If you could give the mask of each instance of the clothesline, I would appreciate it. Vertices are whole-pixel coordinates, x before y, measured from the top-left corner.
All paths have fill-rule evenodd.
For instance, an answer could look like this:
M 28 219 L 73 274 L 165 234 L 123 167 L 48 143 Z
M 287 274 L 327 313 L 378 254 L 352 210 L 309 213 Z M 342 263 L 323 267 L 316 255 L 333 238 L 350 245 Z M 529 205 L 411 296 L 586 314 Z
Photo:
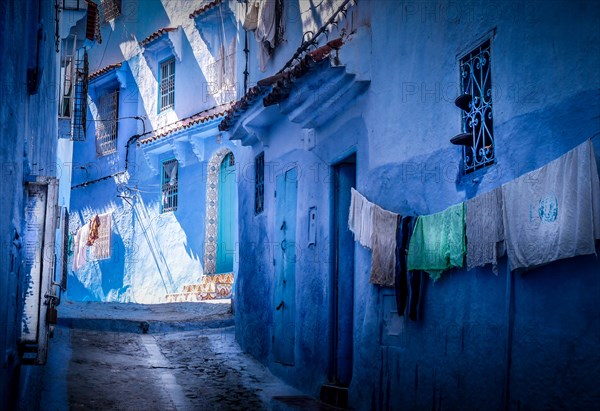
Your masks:
M 356 241 L 372 250 L 371 282 L 377 285 L 396 288 L 397 294 L 401 292 L 400 285 L 407 283 L 411 272 L 427 272 L 434 281 L 438 280 L 444 271 L 456 267 L 464 267 L 465 257 L 468 270 L 490 264 L 497 275 L 497 259 L 507 253 L 511 270 L 529 268 L 578 255 L 595 254 L 595 240 L 600 238 L 600 182 L 591 138 L 544 166 L 483 194 L 435 214 L 413 217 L 416 221 L 411 232 L 407 233 L 407 226 L 402 227 L 404 217 L 384 209 L 369 201 L 356 190 L 351 189 L 351 202 L 348 223 Z

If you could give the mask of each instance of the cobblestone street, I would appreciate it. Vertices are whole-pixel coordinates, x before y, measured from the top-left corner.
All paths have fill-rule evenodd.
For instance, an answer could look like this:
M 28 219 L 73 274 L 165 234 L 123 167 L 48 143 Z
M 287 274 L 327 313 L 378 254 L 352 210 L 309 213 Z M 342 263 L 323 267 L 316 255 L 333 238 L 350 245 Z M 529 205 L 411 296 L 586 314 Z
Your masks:
M 44 379 L 42 409 L 57 410 L 255 410 L 281 409 L 326 409 L 314 400 L 300 395 L 297 391 L 281 382 L 262 365 L 241 351 L 237 343 L 228 304 L 178 304 L 146 306 L 111 304 L 96 304 L 93 308 L 85 304 L 68 303 L 53 337 L 49 361 L 56 373 Z M 143 334 L 144 323 L 149 331 Z M 290 408 L 290 400 L 297 405 Z

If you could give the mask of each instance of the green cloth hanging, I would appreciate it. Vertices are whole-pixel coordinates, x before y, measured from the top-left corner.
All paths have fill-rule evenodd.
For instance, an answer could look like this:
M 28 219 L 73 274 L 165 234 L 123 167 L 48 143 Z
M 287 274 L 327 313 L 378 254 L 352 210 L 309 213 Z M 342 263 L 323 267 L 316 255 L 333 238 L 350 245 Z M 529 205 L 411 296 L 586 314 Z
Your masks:
M 440 278 L 442 272 L 453 267 L 463 267 L 466 249 L 465 238 L 465 220 L 464 203 L 460 203 L 436 214 L 418 217 L 415 226 L 409 245 L 407 266 L 407 270 L 422 270 L 427 272 L 434 281 Z

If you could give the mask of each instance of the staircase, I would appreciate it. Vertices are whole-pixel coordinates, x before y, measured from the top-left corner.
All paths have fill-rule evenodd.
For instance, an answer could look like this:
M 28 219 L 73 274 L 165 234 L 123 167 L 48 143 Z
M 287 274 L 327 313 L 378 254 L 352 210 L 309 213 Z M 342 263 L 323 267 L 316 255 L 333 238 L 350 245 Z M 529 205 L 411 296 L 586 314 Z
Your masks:
M 231 295 L 234 277 L 233 273 L 226 273 L 224 274 L 218 274 L 204 275 L 200 283 L 198 284 L 194 284 L 184 285 L 181 292 L 166 295 L 166 302 L 196 302 L 221 299 L 226 299 L 231 298 Z

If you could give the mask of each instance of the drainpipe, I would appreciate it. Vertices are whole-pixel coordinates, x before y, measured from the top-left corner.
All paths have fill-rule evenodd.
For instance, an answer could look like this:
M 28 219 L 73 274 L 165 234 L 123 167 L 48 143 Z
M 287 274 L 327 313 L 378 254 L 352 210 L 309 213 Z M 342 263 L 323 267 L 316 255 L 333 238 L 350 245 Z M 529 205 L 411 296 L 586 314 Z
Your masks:
M 244 95 L 247 93 L 248 87 L 249 69 L 248 71 L 249 57 L 248 31 L 244 29 L 245 39 L 244 51 L 245 57 L 245 69 L 243 73 L 244 75 Z M 245 15 L 249 14 L 248 13 L 248 10 L 249 4 L 248 0 L 245 0 L 246 9 L 245 11 Z
M 129 161 L 129 150 L 130 144 L 136 141 L 142 136 L 146 134 L 146 131 L 144 117 L 138 116 L 133 116 L 132 118 L 137 120 L 142 121 L 143 130 L 142 134 L 136 134 L 130 137 L 126 144 L 125 168 L 125 171 L 128 171 Z

